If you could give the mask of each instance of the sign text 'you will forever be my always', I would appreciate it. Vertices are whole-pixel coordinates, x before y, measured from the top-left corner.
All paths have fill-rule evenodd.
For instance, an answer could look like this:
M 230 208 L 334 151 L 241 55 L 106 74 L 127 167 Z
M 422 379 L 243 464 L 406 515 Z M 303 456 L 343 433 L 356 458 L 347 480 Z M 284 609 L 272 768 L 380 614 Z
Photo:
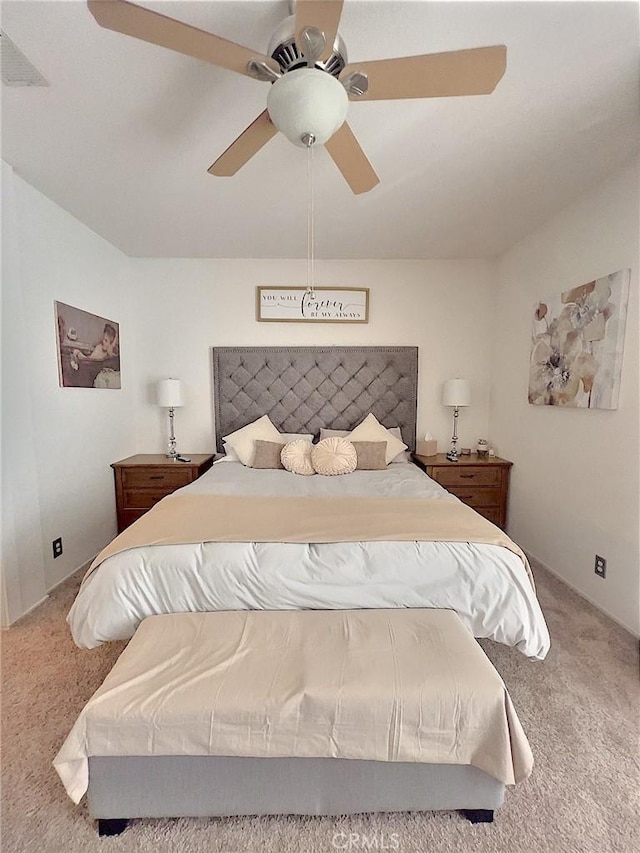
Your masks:
M 264 322 L 298 322 L 367 323 L 369 310 L 369 288 L 339 288 L 317 287 L 311 292 L 304 287 L 257 287 L 257 320 Z

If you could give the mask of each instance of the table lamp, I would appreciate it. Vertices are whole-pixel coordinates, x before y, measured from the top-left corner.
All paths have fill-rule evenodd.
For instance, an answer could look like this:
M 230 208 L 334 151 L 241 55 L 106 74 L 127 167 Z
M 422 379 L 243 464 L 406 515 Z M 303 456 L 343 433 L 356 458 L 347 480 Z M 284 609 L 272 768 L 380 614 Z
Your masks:
M 446 455 L 447 459 L 454 462 L 458 461 L 459 455 L 457 447 L 458 438 L 457 431 L 457 422 L 459 414 L 459 408 L 470 405 L 470 385 L 469 380 L 458 378 L 445 381 L 443 388 L 442 399 L 443 405 L 453 407 L 454 411 L 453 433 L 451 443 L 451 448 Z
M 183 398 L 182 383 L 179 379 L 168 378 L 158 381 L 157 386 L 157 401 L 159 406 L 169 409 L 170 434 L 169 436 L 167 458 L 176 459 L 179 455 L 176 449 L 176 440 L 174 432 L 174 412 L 175 408 L 183 406 Z

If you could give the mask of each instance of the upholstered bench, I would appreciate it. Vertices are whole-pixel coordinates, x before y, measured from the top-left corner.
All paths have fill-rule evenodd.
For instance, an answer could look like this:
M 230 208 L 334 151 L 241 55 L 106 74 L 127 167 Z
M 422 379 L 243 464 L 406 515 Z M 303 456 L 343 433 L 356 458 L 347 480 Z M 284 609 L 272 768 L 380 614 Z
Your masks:
M 504 788 L 530 775 L 532 755 L 502 680 L 472 636 L 451 610 L 394 609 L 343 611 L 239 611 L 153 616 L 144 621 L 104 682 L 86 706 L 53 763 L 75 803 L 88 791 L 89 809 L 103 835 L 122 831 L 128 818 L 276 814 L 336 815 L 361 812 L 458 809 L 473 821 L 489 821 L 503 800 Z

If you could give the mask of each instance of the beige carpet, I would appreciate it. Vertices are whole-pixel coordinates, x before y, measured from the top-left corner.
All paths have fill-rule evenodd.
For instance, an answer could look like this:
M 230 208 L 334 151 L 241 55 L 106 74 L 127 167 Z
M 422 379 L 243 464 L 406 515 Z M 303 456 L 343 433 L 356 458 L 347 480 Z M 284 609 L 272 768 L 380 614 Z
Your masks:
M 529 661 L 518 652 L 486 641 L 482 644 L 507 683 L 537 761 L 532 778 L 509 792 L 494 824 L 472 826 L 456 813 L 368 815 L 336 819 L 287 817 L 197 820 L 138 820 L 120 837 L 100 839 L 84 805 L 73 807 L 50 763 L 82 706 L 104 678 L 124 644 L 112 644 L 93 651 L 81 651 L 72 644 L 64 619 L 80 580 L 76 576 L 57 589 L 43 605 L 2 636 L 2 853 L 93 853 L 187 851 L 195 853 L 331 853 L 336 850 L 398 850 L 402 853 L 448 851 L 464 853 L 637 853 L 640 849 L 640 807 L 638 644 L 635 639 L 546 572 L 537 571 L 538 590 L 552 636 L 553 649 L 544 664 Z

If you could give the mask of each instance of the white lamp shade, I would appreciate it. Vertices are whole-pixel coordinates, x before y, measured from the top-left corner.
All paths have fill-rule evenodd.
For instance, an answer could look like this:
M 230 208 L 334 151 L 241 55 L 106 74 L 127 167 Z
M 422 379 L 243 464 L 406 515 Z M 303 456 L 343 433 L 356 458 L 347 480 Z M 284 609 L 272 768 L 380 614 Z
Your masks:
M 283 75 L 271 85 L 267 98 L 267 109 L 272 122 L 292 143 L 302 147 L 307 147 L 301 138 L 308 133 L 315 137 L 315 143 L 324 144 L 341 126 L 345 120 L 349 102 L 346 90 L 338 80 L 327 72 L 312 68 L 301 68 Z
M 157 386 L 157 397 L 158 405 L 162 407 L 171 408 L 180 407 L 184 405 L 182 384 L 181 380 L 169 378 L 158 381 Z
M 465 379 L 456 378 L 445 381 L 443 388 L 442 399 L 443 405 L 454 407 L 464 407 L 470 405 L 470 382 Z

